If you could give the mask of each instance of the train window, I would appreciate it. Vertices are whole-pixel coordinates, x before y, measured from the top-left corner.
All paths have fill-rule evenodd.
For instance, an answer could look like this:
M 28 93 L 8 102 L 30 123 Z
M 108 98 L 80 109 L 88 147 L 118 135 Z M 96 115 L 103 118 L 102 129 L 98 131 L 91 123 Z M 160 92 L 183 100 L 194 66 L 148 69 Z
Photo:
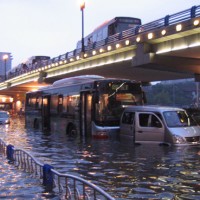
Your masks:
M 97 34 L 97 41 L 101 41 L 103 38 L 103 30 L 100 30 Z
M 108 36 L 110 36 L 114 34 L 115 34 L 115 24 L 111 24 L 110 26 L 109 24 L 108 31 Z
M 97 34 L 96 31 L 93 35 L 93 41 L 97 41 Z
M 103 38 L 101 39 L 106 39 L 108 36 L 108 30 L 106 26 L 103 30 Z

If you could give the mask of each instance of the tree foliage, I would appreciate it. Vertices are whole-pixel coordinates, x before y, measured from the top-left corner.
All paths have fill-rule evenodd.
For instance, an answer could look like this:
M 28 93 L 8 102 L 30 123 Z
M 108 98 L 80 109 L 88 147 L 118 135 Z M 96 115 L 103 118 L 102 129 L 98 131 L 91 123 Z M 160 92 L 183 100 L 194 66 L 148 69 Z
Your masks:
M 184 80 L 180 82 L 173 81 L 172 83 L 161 82 L 154 85 L 144 87 L 144 92 L 145 90 L 147 100 L 147 104 L 151 104 L 162 105 L 170 106 L 189 107 L 195 103 L 196 103 L 196 84 L 194 81 Z

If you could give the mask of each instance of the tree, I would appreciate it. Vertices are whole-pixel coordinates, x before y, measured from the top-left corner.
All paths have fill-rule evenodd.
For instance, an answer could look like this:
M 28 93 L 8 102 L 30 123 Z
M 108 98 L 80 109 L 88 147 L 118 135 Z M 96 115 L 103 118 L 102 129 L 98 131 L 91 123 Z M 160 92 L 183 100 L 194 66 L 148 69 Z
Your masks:
M 177 82 L 178 81 L 171 81 L 170 83 L 162 82 L 156 84 L 151 86 L 147 86 L 143 88 L 146 93 L 147 101 L 148 104 L 154 104 L 172 106 L 177 106 L 182 107 L 189 106 L 193 104 L 194 104 L 194 99 L 192 98 L 192 94 L 197 92 L 196 91 L 196 83 L 192 80 L 189 81 L 188 79 Z

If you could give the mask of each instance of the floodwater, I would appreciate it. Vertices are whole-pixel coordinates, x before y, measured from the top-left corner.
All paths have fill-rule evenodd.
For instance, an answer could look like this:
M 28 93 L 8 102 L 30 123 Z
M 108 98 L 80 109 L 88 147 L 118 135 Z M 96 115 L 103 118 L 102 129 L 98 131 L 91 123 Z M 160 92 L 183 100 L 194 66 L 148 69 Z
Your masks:
M 126 142 L 110 140 L 76 140 L 68 137 L 64 134 L 53 133 L 47 134 L 31 129 L 25 129 L 24 119 L 15 117 L 12 120 L 10 125 L 0 125 L 0 138 L 4 140 L 7 144 L 12 144 L 16 148 L 24 149 L 31 153 L 37 160 L 44 164 L 49 164 L 53 166 L 55 170 L 61 173 L 70 173 L 90 181 L 99 186 L 112 196 L 118 200 L 127 199 L 188 199 L 200 200 L 200 146 L 185 146 L 181 147 L 165 146 L 159 146 L 155 144 L 148 144 L 136 145 Z M 31 177 L 31 175 L 16 168 L 6 160 L 5 156 L 0 155 L 1 160 L 0 167 L 0 199 L 60 199 L 56 194 L 46 193 L 39 179 Z

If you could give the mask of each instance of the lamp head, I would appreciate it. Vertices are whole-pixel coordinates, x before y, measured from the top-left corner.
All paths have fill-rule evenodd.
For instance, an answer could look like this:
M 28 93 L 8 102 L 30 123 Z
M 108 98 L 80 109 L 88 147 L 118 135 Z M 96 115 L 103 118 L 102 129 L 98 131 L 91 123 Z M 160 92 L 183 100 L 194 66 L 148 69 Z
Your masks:
M 80 8 L 82 12 L 83 11 L 85 7 L 85 2 L 86 1 L 82 0 L 80 4 Z
M 7 60 L 8 59 L 8 55 L 6 54 L 4 55 L 3 56 L 3 60 Z

